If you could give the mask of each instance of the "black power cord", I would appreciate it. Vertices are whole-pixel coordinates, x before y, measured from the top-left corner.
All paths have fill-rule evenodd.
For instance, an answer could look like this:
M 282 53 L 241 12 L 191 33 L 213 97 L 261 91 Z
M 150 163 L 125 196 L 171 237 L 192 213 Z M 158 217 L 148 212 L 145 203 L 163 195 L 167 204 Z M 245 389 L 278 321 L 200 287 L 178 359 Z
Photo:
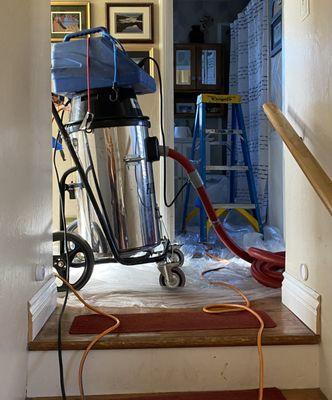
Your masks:
M 59 375 L 62 398 L 62 400 L 67 400 L 66 394 L 64 378 L 64 373 L 62 351 L 62 323 L 63 317 L 67 304 L 69 293 L 69 289 L 66 285 L 66 290 L 64 300 L 58 320 L 57 333 L 57 347 L 59 370 Z M 68 283 L 69 281 L 70 269 L 68 244 L 67 239 L 67 229 L 66 222 L 64 205 L 62 200 L 62 196 L 60 194 L 60 211 L 64 228 L 64 249 L 66 257 L 66 279 Z M 59 129 L 57 136 L 53 156 L 53 164 L 59 189 L 59 193 L 61 193 L 61 187 L 59 173 L 56 161 L 56 156 L 58 148 L 58 144 L 61 139 L 61 134 Z M 64 108 L 61 115 L 61 122 L 63 119 L 65 110 Z M 69 104 L 69 100 L 65 105 L 65 108 Z M 60 244 L 60 250 L 62 247 Z
M 163 90 L 163 86 L 160 68 L 159 64 L 155 58 L 148 56 L 141 60 L 138 64 L 139 67 L 143 67 L 147 61 L 152 61 L 157 69 L 159 85 L 160 105 L 160 127 L 162 138 L 162 145 L 164 149 L 164 155 L 166 152 L 166 143 L 164 127 L 164 120 L 163 105 L 164 101 Z M 163 157 L 164 172 L 163 189 L 164 204 L 168 208 L 172 207 L 182 192 L 188 185 L 190 181 L 188 179 L 183 185 L 170 203 L 168 203 L 167 196 L 167 157 Z

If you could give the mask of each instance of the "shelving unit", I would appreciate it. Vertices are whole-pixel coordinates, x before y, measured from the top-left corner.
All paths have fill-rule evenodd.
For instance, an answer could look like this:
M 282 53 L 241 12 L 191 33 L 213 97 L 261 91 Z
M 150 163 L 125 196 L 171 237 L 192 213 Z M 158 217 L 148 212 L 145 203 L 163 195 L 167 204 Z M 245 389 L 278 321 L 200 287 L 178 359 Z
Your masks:
M 202 92 L 211 93 L 221 93 L 225 91 L 225 64 L 224 55 L 222 44 L 191 44 L 186 43 L 182 44 L 176 44 L 174 50 L 174 72 L 175 104 L 175 118 L 194 118 L 195 112 L 189 113 L 183 112 L 179 112 L 178 107 L 182 104 L 186 104 L 190 107 L 195 105 L 197 96 Z M 207 110 L 207 117 L 225 118 L 226 114 L 226 108 L 220 105 L 219 112 L 210 112 Z

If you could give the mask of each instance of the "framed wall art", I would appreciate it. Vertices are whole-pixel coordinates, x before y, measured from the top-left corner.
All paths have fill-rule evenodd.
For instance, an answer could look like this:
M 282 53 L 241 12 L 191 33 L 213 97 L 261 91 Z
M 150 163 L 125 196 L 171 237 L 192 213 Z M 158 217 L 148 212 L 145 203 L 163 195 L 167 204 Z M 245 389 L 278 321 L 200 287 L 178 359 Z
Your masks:
M 62 41 L 66 34 L 77 32 L 81 30 L 90 28 L 90 2 L 79 2 L 51 1 L 51 13 L 50 17 L 51 33 L 51 38 L 52 42 Z
M 106 14 L 107 28 L 112 36 L 124 43 L 153 43 L 153 34 L 154 30 L 153 23 L 153 3 L 106 3 Z
M 147 57 L 150 57 L 155 58 L 155 52 L 153 47 L 145 47 L 140 46 L 138 47 L 134 45 L 127 45 L 126 44 L 125 49 L 129 57 L 133 59 L 136 63 L 138 63 L 142 60 Z M 151 59 L 150 62 L 146 62 L 144 65 L 143 69 L 150 75 L 154 78 L 154 63 Z

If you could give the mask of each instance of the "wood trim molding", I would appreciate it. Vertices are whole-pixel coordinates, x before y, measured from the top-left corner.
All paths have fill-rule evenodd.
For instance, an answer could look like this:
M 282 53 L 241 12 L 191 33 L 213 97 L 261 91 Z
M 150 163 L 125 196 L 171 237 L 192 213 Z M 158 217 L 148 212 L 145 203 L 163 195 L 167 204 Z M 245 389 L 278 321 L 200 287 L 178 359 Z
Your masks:
M 288 308 L 306 325 L 316 334 L 320 334 L 320 327 L 321 323 L 320 319 L 321 309 L 321 295 L 298 280 L 285 271 L 284 275 L 284 279 L 282 287 L 282 303 Z
M 29 342 L 35 339 L 38 334 L 47 321 L 55 310 L 57 306 L 57 288 L 54 277 L 51 277 L 38 291 L 32 298 L 28 303 L 28 338 Z
M 160 40 L 159 44 L 161 72 L 163 85 L 164 105 L 163 110 L 164 118 L 164 125 L 166 140 L 166 144 L 172 148 L 174 145 L 174 70 L 173 61 L 174 57 L 173 26 L 173 1 L 167 0 L 160 0 L 159 5 Z M 173 239 L 175 234 L 174 207 L 168 208 L 164 206 L 163 195 L 163 185 L 164 175 L 163 161 L 161 158 L 160 165 L 160 174 L 159 178 L 160 184 L 160 203 L 161 213 L 165 222 L 166 228 L 171 240 Z M 167 160 L 167 179 L 166 186 L 168 199 L 174 198 L 174 164 L 171 160 Z

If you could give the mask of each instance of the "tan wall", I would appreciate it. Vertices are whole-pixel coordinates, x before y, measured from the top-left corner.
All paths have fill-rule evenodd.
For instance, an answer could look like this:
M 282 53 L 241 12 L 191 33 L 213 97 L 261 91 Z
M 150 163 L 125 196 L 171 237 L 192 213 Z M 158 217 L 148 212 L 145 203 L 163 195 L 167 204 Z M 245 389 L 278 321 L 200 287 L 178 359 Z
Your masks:
M 26 393 L 27 369 L 27 349 L 27 302 L 41 285 L 35 281 L 35 270 L 37 265 L 52 266 L 51 250 L 51 190 L 50 179 L 51 173 L 50 150 L 50 82 L 49 59 L 50 50 L 49 39 L 49 3 L 44 0 L 10 0 L 1 2 L 0 27 L 0 50 L 2 55 L 0 81 L 1 92 L 0 105 L 1 122 L 0 175 L 1 188 L 0 205 L 0 225 L 1 229 L 0 252 L 1 256 L 0 269 L 0 304 L 1 326 L 0 357 L 0 398 L 4 400 L 24 400 Z
M 285 110 L 297 128 L 304 136 L 304 140 L 330 176 L 332 176 L 332 79 L 332 23 L 332 2 L 328 0 L 311 0 L 311 15 L 302 22 L 300 16 L 300 0 L 285 0 L 285 33 Z M 305 283 L 323 295 L 322 312 L 322 342 L 320 354 L 320 372 L 321 386 L 328 398 L 332 398 L 332 292 L 331 288 L 332 278 L 332 219 L 289 153 L 285 150 L 285 173 L 286 177 L 285 188 L 285 232 L 287 247 L 287 271 L 300 280 L 300 264 L 305 263 L 309 268 L 309 280 Z
M 160 137 L 159 106 L 160 108 L 159 97 L 159 91 L 155 92 L 157 93 L 138 97 L 144 114 L 150 117 L 151 123 L 152 124 L 151 135 Z M 160 11 L 162 0 L 153 0 L 154 6 L 154 44 L 130 44 L 130 49 L 136 48 L 138 49 L 154 47 L 154 55 L 157 60 L 159 60 L 159 51 L 161 39 L 159 17 L 160 19 Z M 90 0 L 91 6 L 91 27 L 102 26 L 106 26 L 106 21 L 105 0 Z M 54 229 L 56 229 L 58 225 L 58 200 L 57 187 L 53 176 L 53 191 Z M 159 164 L 155 162 L 154 166 L 156 191 L 159 204 L 162 205 L 160 201 L 160 173 Z M 75 217 L 76 211 L 75 201 L 68 202 L 67 216 L 72 218 Z M 71 165 L 70 161 L 63 164 L 59 157 L 59 170 L 63 171 Z M 169 198 L 172 198 L 172 186 L 170 189 Z M 168 34 L 172 35 L 172 30 L 168 30 Z M 170 165 L 170 176 L 172 176 L 172 170 Z M 120 0 L 117 2 L 126 2 L 126 0 Z M 171 221 L 167 224 L 170 225 Z M 168 228 L 170 231 L 170 226 Z

